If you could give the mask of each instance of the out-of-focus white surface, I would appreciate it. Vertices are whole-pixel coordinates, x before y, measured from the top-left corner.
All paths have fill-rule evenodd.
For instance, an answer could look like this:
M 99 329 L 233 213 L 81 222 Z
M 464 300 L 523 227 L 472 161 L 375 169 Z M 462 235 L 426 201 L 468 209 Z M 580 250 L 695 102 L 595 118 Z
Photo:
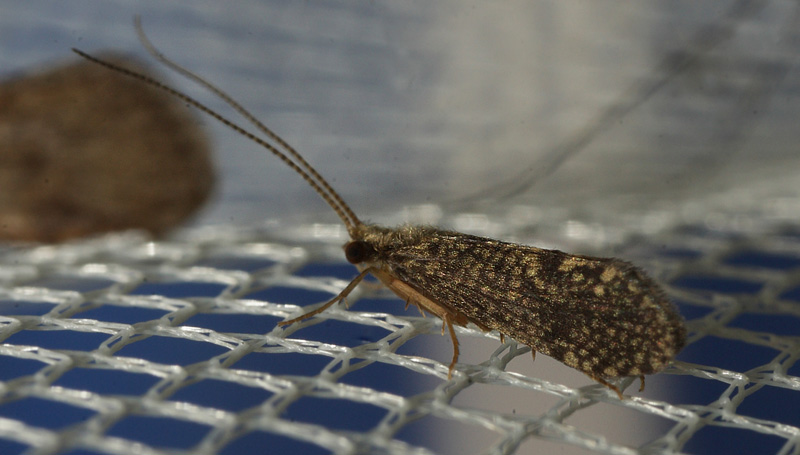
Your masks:
M 690 202 L 745 187 L 744 194 L 761 194 L 755 202 L 781 196 L 796 196 L 798 88 L 797 4 L 784 1 L 756 2 L 579 2 L 427 3 L 389 2 L 336 6 L 304 2 L 263 2 L 257 1 L 169 3 L 82 0 L 66 2 L 6 2 L 0 6 L 0 65 L 3 77 L 57 60 L 73 58 L 71 46 L 87 51 L 114 49 L 144 55 L 132 25 L 133 15 L 141 14 L 148 35 L 164 53 L 228 91 L 298 149 L 320 170 L 362 217 L 381 220 L 409 204 L 437 203 L 447 209 L 490 211 L 518 204 L 562 207 L 574 217 L 591 219 L 655 207 L 680 212 Z M 204 117 L 214 135 L 223 180 L 216 200 L 197 221 L 201 223 L 249 223 L 264 219 L 334 220 L 333 215 L 300 179 L 257 147 Z M 222 103 L 178 77 L 169 74 L 167 81 L 228 114 Z M 567 155 L 572 156 L 554 170 L 548 166 Z

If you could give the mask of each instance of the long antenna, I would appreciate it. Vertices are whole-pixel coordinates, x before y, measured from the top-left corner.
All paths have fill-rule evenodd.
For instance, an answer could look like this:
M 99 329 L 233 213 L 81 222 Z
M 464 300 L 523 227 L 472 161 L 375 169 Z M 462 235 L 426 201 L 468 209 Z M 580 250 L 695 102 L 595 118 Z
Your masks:
M 295 150 L 276 134 L 261 123 L 248 111 L 226 94 L 199 76 L 185 69 L 158 53 L 145 37 L 143 44 L 162 62 L 170 68 L 205 87 L 232 107 L 265 134 L 278 143 L 289 155 L 279 150 L 275 146 L 236 123 L 228 119 L 197 100 L 182 92 L 166 85 L 150 77 L 95 57 L 77 49 L 71 49 L 78 55 L 92 62 L 155 87 L 189 104 L 220 122 L 238 133 L 270 151 L 305 180 L 335 212 L 344 223 L 348 231 L 352 236 L 356 227 L 362 224 L 354 213 L 341 197 L 319 173 Z M 300 164 L 292 160 L 289 156 L 295 157 Z M 141 30 L 138 24 L 136 30 Z
M 295 159 L 299 166 L 313 176 L 339 206 L 348 216 L 352 224 L 357 225 L 361 223 L 355 214 L 339 195 L 328 183 L 297 151 L 278 135 L 265 125 L 228 94 L 203 78 L 168 58 L 159 51 L 146 35 L 143 28 L 140 15 L 135 15 L 134 24 L 139 40 L 149 53 L 167 67 L 202 86 L 217 96 L 235 110 L 260 131 L 273 140 L 291 156 Z

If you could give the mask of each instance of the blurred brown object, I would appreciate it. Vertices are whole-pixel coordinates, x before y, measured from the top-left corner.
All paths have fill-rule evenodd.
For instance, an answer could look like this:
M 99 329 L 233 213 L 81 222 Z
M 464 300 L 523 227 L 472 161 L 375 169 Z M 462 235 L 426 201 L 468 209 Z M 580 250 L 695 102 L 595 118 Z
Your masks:
M 214 171 L 207 139 L 193 113 L 183 104 L 159 90 L 92 63 L 82 61 L 41 73 L 15 78 L 0 84 L 0 240 L 56 242 L 87 235 L 126 229 L 144 229 L 156 235 L 163 233 L 186 219 L 206 201 L 213 187 Z M 147 74 L 147 70 L 127 57 L 105 55 L 111 61 Z

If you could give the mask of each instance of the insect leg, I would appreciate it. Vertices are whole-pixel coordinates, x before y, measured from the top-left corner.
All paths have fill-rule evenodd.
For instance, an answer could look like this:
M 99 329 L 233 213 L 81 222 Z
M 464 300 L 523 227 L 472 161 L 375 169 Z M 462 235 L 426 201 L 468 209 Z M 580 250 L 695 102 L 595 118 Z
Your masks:
M 424 312 L 422 307 L 418 305 L 415 305 L 418 309 L 423 318 L 427 317 L 426 316 L 426 313 Z M 412 301 L 410 297 L 406 300 L 405 310 L 407 310 Z
M 459 356 L 459 343 L 454 330 L 453 325 L 448 314 L 443 317 L 443 332 L 445 324 L 450 334 L 453 345 L 454 350 L 452 360 L 449 366 L 448 373 L 448 379 L 452 379 L 452 374 Z
M 417 306 L 422 312 L 427 311 L 441 318 L 443 322 L 442 332 L 444 335 L 444 328 L 447 327 L 454 345 L 454 354 L 448 372 L 448 378 L 452 378 L 452 373 L 455 367 L 459 354 L 458 342 L 453 325 L 465 326 L 469 321 L 465 316 L 435 302 L 428 298 L 408 284 L 398 279 L 387 272 L 379 269 L 373 269 L 372 273 L 383 283 L 396 294 L 401 298 Z M 478 324 L 482 329 L 488 330 L 485 326 Z
M 347 297 L 352 291 L 365 277 L 369 273 L 374 269 L 368 268 L 361 272 L 335 297 L 320 307 L 314 310 L 292 319 L 285 321 L 278 322 L 278 326 L 286 326 L 309 318 L 324 311 L 336 303 Z
M 591 378 L 597 382 L 616 392 L 620 399 L 620 401 L 624 399 L 623 395 L 620 389 L 616 386 L 599 377 L 591 376 L 590 374 L 590 378 Z

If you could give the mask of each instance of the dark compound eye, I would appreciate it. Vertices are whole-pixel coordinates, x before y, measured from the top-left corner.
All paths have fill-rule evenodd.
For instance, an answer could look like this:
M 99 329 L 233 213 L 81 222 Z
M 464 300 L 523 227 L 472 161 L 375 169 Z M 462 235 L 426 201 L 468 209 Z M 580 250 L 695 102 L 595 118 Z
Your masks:
M 374 253 L 374 249 L 366 242 L 359 240 L 348 242 L 348 244 L 344 247 L 346 258 L 351 264 L 357 264 L 368 260 Z

